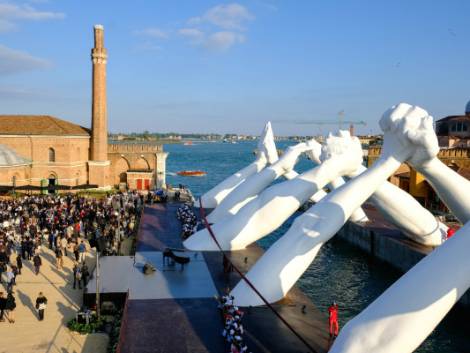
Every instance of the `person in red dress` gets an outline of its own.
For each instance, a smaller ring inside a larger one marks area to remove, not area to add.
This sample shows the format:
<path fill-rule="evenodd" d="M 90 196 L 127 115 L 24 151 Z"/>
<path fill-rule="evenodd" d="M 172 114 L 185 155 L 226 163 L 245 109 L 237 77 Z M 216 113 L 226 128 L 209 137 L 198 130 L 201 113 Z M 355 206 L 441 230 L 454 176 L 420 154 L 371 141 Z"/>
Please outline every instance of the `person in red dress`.
<path fill-rule="evenodd" d="M 457 231 L 453 228 L 449 227 L 447 231 L 447 239 L 451 238 L 455 233 Z"/>
<path fill-rule="evenodd" d="M 329 314 L 329 331 L 330 337 L 337 337 L 339 332 L 338 313 L 338 306 L 336 302 L 333 302 L 331 306 L 328 308 Z"/>

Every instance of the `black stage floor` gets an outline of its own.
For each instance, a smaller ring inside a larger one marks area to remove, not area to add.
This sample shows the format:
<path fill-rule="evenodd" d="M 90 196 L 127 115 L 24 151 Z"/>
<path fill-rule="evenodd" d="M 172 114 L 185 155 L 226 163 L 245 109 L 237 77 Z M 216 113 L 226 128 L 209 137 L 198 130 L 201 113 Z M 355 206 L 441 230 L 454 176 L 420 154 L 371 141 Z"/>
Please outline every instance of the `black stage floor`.
<path fill-rule="evenodd" d="M 230 352 L 221 335 L 223 328 L 216 300 L 212 297 L 189 298 L 186 292 L 184 298 L 144 299 L 130 299 L 122 328 L 123 343 L 120 353 L 143 353 L 164 352 L 169 353 L 202 352 Z M 279 320 L 267 307 L 242 308 L 245 313 L 243 320 L 245 331 L 245 340 L 250 351 L 254 353 L 263 352 L 308 352 L 306 346 L 292 333 Z M 328 334 L 326 313 L 320 313 L 314 305 L 298 288 L 294 287 L 283 300 L 273 305 L 278 311 L 309 343 L 319 353 L 327 352 L 330 344 Z M 181 228 L 175 214 L 178 204 L 169 203 L 152 205 L 146 207 L 138 238 L 137 251 L 141 254 L 148 252 L 158 252 L 167 247 L 182 248 L 180 233 Z M 232 288 L 240 280 L 239 275 L 234 272 L 228 274 L 223 273 L 222 254 L 215 252 L 204 252 L 203 256 L 210 273 L 207 285 L 214 286 L 216 294 L 224 294 L 227 288 Z M 244 250 L 229 253 L 230 258 L 243 272 L 247 271 L 263 253 L 262 249 L 254 245 Z M 304 305 L 307 309 L 301 312 Z M 156 275 L 155 280 L 160 280 Z"/>

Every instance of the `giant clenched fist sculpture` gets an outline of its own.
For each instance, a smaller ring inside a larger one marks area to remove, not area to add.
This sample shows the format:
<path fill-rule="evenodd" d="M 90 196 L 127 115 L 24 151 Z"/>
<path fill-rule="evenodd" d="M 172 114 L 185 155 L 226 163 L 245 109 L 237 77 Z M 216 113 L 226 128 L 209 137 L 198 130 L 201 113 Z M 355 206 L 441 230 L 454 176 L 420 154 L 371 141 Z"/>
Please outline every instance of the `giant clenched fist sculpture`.
<path fill-rule="evenodd" d="M 420 146 L 415 153 L 409 157 L 409 162 L 419 171 L 424 174 L 441 198 L 465 225 L 450 239 L 423 259 L 398 280 L 362 312 L 347 324 L 337 339 L 331 351 L 335 353 L 359 353 L 366 352 L 389 353 L 396 352 L 409 353 L 415 350 L 428 336 L 470 286 L 470 260 L 467 252 L 470 247 L 470 201 L 468 197 L 470 189 L 470 182 L 445 165 L 436 158 L 438 148 L 436 136 L 428 127 L 422 127 L 421 123 L 431 125 L 429 121 L 418 123 L 409 118 L 399 124 L 395 124 L 396 134 L 408 144 Z"/>
<path fill-rule="evenodd" d="M 329 136 L 327 144 L 334 146 L 335 152 L 328 154 L 328 148 L 325 149 L 322 164 L 290 180 L 276 184 L 264 190 L 254 199 L 245 205 L 234 215 L 229 215 L 213 225 L 212 228 L 217 237 L 219 243 L 224 250 L 233 250 L 242 249 L 276 229 L 306 201 L 329 183 L 343 175 L 352 173 L 360 167 L 362 162 L 362 152 L 360 144 L 357 138 L 351 138 L 347 132 L 340 137 Z M 214 251 L 218 249 L 206 228 L 192 235 L 183 243 L 186 248 L 197 251 Z M 316 155 L 321 151 L 320 145 L 313 140 L 309 144 L 310 151 L 317 150 Z M 292 149 L 283 156 L 279 162 L 286 164 L 282 159 L 286 157 L 290 159 L 289 164 L 293 164 Z M 268 169 L 278 167 L 277 163 Z"/>
<path fill-rule="evenodd" d="M 296 219 L 286 234 L 273 244 L 251 269 L 246 276 L 253 283 L 269 302 L 273 302 L 282 299 L 314 259 L 322 244 L 336 234 L 352 213 L 356 209 L 378 189 L 399 167 L 402 163 L 423 150 L 425 141 L 417 137 L 413 140 L 403 139 L 400 128 L 406 120 L 413 119 L 419 120 L 419 124 L 407 125 L 408 129 L 415 129 L 415 136 L 422 136 L 432 132 L 432 127 L 428 123 L 431 118 L 423 109 L 403 103 L 386 112 L 379 123 L 384 131 L 384 144 L 383 152 L 379 160 L 369 169 L 340 188 L 333 191 L 322 200 Z M 262 305 L 261 301 L 255 294 L 244 282 L 240 282 L 232 292 L 239 306 Z M 330 146 L 330 152 L 334 152 L 334 146 Z"/>

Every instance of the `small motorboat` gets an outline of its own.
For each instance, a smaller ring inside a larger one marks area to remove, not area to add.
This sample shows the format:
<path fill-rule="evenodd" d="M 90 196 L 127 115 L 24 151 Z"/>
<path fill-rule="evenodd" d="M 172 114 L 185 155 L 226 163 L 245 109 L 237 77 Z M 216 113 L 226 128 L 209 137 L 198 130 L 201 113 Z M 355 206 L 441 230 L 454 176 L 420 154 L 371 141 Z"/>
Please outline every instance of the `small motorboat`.
<path fill-rule="evenodd" d="M 203 176 L 207 174 L 206 172 L 198 170 L 190 170 L 188 171 L 181 171 L 177 172 L 178 175 L 183 176 Z"/>

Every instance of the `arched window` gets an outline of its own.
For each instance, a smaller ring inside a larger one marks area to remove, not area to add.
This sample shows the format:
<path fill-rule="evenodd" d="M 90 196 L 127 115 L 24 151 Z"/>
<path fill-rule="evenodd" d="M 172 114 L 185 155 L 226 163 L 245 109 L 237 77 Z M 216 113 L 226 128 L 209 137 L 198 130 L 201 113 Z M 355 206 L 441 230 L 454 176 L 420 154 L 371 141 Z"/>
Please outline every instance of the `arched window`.
<path fill-rule="evenodd" d="M 55 150 L 53 148 L 49 148 L 48 152 L 49 158 L 49 162 L 55 162 L 56 158 L 55 154 Z"/>

